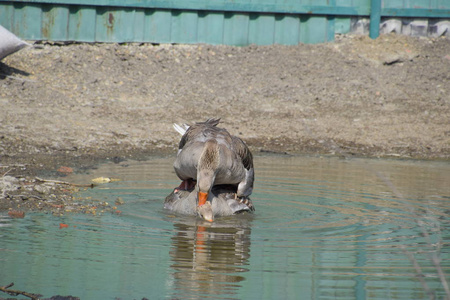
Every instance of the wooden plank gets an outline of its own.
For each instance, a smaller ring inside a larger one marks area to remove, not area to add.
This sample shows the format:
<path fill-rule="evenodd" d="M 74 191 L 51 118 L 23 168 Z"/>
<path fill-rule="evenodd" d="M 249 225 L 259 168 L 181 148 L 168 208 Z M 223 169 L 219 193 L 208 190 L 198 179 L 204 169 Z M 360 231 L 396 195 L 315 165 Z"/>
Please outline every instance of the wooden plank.
<path fill-rule="evenodd" d="M 326 24 L 327 30 L 326 28 L 327 32 L 326 41 L 334 41 L 335 31 L 335 15 L 327 15 L 327 26 Z M 328 0 L 329 5 L 335 6 L 337 5 L 336 2 L 338 0 Z"/>
<path fill-rule="evenodd" d="M 436 4 L 438 9 L 450 9 L 450 1 L 446 0 L 436 0 L 437 4 Z"/>
<path fill-rule="evenodd" d="M 391 0 L 387 1 L 383 1 L 382 4 L 382 8 L 404 8 L 404 0 Z"/>
<path fill-rule="evenodd" d="M 218 44 L 223 44 L 224 20 L 224 14 L 216 12 L 199 12 L 198 27 L 198 43 Z"/>
<path fill-rule="evenodd" d="M 17 3 L 17 6 L 15 3 L 15 7 L 13 23 L 13 33 L 23 39 L 36 40 L 42 39 L 41 32 L 41 24 L 42 20 L 41 15 L 42 10 L 40 5 L 34 4 L 30 5 L 30 4 L 25 5 Z"/>
<path fill-rule="evenodd" d="M 346 33 L 350 31 L 350 16 L 361 16 L 369 13 L 371 0 L 200 0 L 131 0 L 127 1 L 111 0 L 0 0 L 0 24 L 23 39 L 69 40 L 95 42 L 143 42 L 166 43 L 198 43 L 241 45 L 255 44 L 262 45 L 277 43 L 281 44 L 316 43 L 334 40 L 334 33 Z M 384 0 L 381 17 L 436 18 L 450 18 L 450 0 Z"/>
<path fill-rule="evenodd" d="M 133 37 L 132 42 L 145 42 L 144 36 L 145 28 L 145 17 L 146 19 L 145 13 L 145 9 L 136 8 L 134 11 L 133 27 L 134 27 L 133 33 Z"/>
<path fill-rule="evenodd" d="M 431 9 L 409 8 L 404 8 L 400 9 L 392 8 L 383 8 L 381 11 L 381 17 L 398 17 L 421 18 L 450 18 L 450 9 Z"/>
<path fill-rule="evenodd" d="M 370 9 L 371 1 L 373 0 L 354 0 L 350 1 L 346 0 L 336 0 L 336 4 L 338 7 L 343 6 L 347 6 L 344 4 L 342 4 L 342 1 L 346 1 L 350 2 L 350 6 L 353 7 L 357 7 L 363 11 L 367 12 L 367 15 L 371 14 L 370 13 Z M 390 1 L 392 0 L 387 0 Z M 399 0 L 402 1 L 404 0 Z M 395 1 L 397 0 L 393 0 Z"/>
<path fill-rule="evenodd" d="M 400 11 L 404 10 L 405 11 L 399 14 L 404 14 L 408 11 L 412 9 L 424 10 L 429 10 L 429 12 L 432 16 L 436 15 L 438 10 L 450 10 L 450 0 L 391 0 L 387 1 L 383 1 L 382 9 L 389 9 L 394 8 Z"/>
<path fill-rule="evenodd" d="M 116 21 L 114 35 L 117 42 L 134 42 L 135 32 L 138 31 L 135 24 L 136 18 L 136 12 L 135 8 L 130 8 L 125 10 L 120 10 L 120 13 L 118 13 L 118 17 Z"/>
<path fill-rule="evenodd" d="M 198 16 L 197 12 L 185 11 L 172 11 L 171 34 L 171 43 L 196 43 L 197 41 Z"/>
<path fill-rule="evenodd" d="M 308 16 L 302 16 L 300 26 L 300 42 L 305 43 L 321 43 L 327 40 L 328 34 L 327 25 L 327 21 L 326 17 Z"/>
<path fill-rule="evenodd" d="M 252 1 L 214 0 L 216 1 L 206 0 L 193 0 L 189 1 L 171 0 L 131 0 L 127 1 L 119 0 L 96 0 L 94 4 L 91 0 L 15 0 L 15 2 L 38 3 L 45 3 L 69 5 L 79 5 L 119 7 L 132 7 L 149 8 L 174 9 L 216 11 L 249 12 L 274 13 L 305 14 L 316 14 L 325 15 L 329 14 L 338 15 L 368 15 L 370 11 L 369 7 L 347 6 L 337 6 L 329 5 L 327 0 L 318 0 L 319 2 L 312 0 L 304 0 L 301 2 L 288 2 L 284 1 L 280 3 L 266 2 L 259 3 Z M 0 0 L 1 2 L 7 0 Z M 318 3 L 323 5 L 316 5 Z"/>
<path fill-rule="evenodd" d="M 292 15 L 280 15 L 275 17 L 275 32 L 274 43 L 278 44 L 287 45 L 296 45 L 300 42 L 299 38 L 300 26 L 300 17 Z"/>
<path fill-rule="evenodd" d="M 334 5 L 339 6 L 346 7 L 357 6 L 355 5 L 354 5 L 353 1 L 345 0 L 336 0 L 336 4 Z"/>
<path fill-rule="evenodd" d="M 5 28 L 10 31 L 13 31 L 13 19 L 15 11 L 15 9 L 12 3 L 5 3 L 4 5 L 0 6 L 0 25 L 1 25 Z"/>
<path fill-rule="evenodd" d="M 135 10 L 131 8 L 125 9 L 112 8 L 102 7 L 97 8 L 96 31 L 96 40 L 102 42 L 132 42 L 134 39 L 134 18 Z"/>
<path fill-rule="evenodd" d="M 442 0 L 429 0 L 429 3 L 428 8 L 433 9 L 439 9 L 441 8 L 440 6 L 440 2 L 441 4 Z M 449 4 L 450 1 L 446 1 L 448 6 L 449 6 L 448 8 L 450 8 L 450 2 Z M 443 6 L 442 8 L 444 8 Z"/>
<path fill-rule="evenodd" d="M 76 6 L 71 6 L 69 12 L 68 38 L 68 40 L 74 41 L 91 42 L 96 42 L 95 36 L 96 20 L 96 10 L 94 7 Z"/>
<path fill-rule="evenodd" d="M 333 6 L 335 5 L 329 3 L 334 1 L 336 0 L 302 0 L 301 3 L 303 5 L 314 6 L 312 5 L 321 6 Z"/>
<path fill-rule="evenodd" d="M 306 2 L 307 1 L 297 2 L 285 1 L 281 3 L 253 3 L 249 1 L 215 0 L 217 1 L 204 0 L 190 1 L 168 0 L 136 0 L 132 1 L 112 0 L 98 0 L 94 3 L 90 0 L 15 0 L 14 3 L 47 3 L 67 5 L 71 4 L 75 5 L 127 7 L 157 8 L 164 9 L 216 10 L 223 11 L 248 12 L 260 12 L 279 13 L 302 14 L 339 15 L 366 16 L 370 14 L 370 0 L 353 0 L 353 6 L 344 6 L 342 0 L 336 0 L 336 6 L 330 5 L 317 5 L 316 1 Z M 416 1 L 419 6 L 430 0 L 415 0 L 410 2 L 410 7 L 398 7 L 401 0 L 384 1 L 385 8 L 401 8 L 405 11 L 400 10 L 395 12 L 395 16 L 405 16 L 410 17 L 414 16 Z M 436 0 L 439 8 L 444 10 L 443 12 L 432 8 L 428 10 L 429 15 L 419 9 L 419 15 L 416 17 L 450 17 L 450 1 L 446 0 Z M 0 2 L 10 2 L 12 1 L 0 0 Z M 385 13 L 394 13 L 390 10 Z M 329 2 L 318 2 L 323 4 Z M 304 3 L 311 3 L 309 5 Z"/>
<path fill-rule="evenodd" d="M 145 26 L 144 31 L 144 40 L 149 42 L 160 43 L 171 43 L 171 33 L 172 13 L 168 10 L 151 10 L 146 10 Z"/>
<path fill-rule="evenodd" d="M 380 24 L 381 18 L 381 11 L 382 1 L 380 0 L 372 0 L 371 5 L 370 23 L 369 28 L 369 36 L 373 39 L 377 38 L 379 35 Z"/>
<path fill-rule="evenodd" d="M 117 41 L 124 42 L 134 42 L 135 40 L 135 34 L 141 29 L 136 28 L 136 10 L 135 8 L 131 8 L 121 12 L 119 19 L 118 19 L 116 24 L 120 29 L 116 32 L 120 33 L 117 36 Z"/>
<path fill-rule="evenodd" d="M 249 20 L 249 15 L 244 13 L 225 13 L 224 20 L 224 27 L 223 40 L 224 44 L 231 45 L 241 46 L 249 44 L 248 36 Z"/>
<path fill-rule="evenodd" d="M 430 8 L 430 0 L 404 0 L 404 4 L 403 8 Z"/>
<path fill-rule="evenodd" d="M 56 41 L 63 41 L 67 40 L 68 36 L 69 7 L 67 6 L 55 6 L 43 5 L 42 9 L 41 38 Z"/>
<path fill-rule="evenodd" d="M 274 43 L 275 29 L 275 16 L 271 14 L 250 14 L 249 32 L 248 35 L 249 35 L 248 40 L 249 44 L 265 45 L 269 45 Z"/>
<path fill-rule="evenodd" d="M 335 33 L 340 34 L 345 34 L 350 32 L 351 28 L 351 18 L 347 17 L 336 17 L 335 20 Z"/>
<path fill-rule="evenodd" d="M 115 23 L 116 18 L 114 10 L 110 8 L 106 7 L 98 7 L 97 10 L 96 20 L 95 24 L 96 24 L 95 30 L 96 36 L 96 42 L 115 42 L 115 38 L 113 36 L 113 30 Z"/>
<path fill-rule="evenodd" d="M 336 30 L 335 29 L 335 16 L 327 16 L 326 19 L 327 20 L 326 25 L 327 34 L 326 39 L 325 41 L 328 42 L 334 41 L 335 37 Z"/>

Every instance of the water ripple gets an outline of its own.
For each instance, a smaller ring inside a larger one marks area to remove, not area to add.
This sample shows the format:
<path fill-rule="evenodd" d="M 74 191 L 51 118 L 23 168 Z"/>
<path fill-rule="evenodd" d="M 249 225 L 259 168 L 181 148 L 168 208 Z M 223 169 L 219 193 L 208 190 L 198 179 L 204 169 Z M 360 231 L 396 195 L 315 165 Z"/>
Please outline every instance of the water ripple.
<path fill-rule="evenodd" d="M 122 179 L 87 191 L 83 195 L 113 203 L 118 196 L 126 203 L 120 207 L 122 214 L 98 216 L 72 215 L 57 217 L 35 214 L 20 220 L 12 220 L 5 216 L 0 216 L 2 242 L 0 264 L 1 275 L 8 274 L 8 280 L 45 294 L 73 294 L 85 299 L 120 298 L 246 299 L 298 299 L 300 294 L 303 299 L 428 299 L 426 288 L 417 278 L 418 271 L 414 264 L 418 264 L 427 287 L 439 300 L 445 294 L 439 274 L 431 257 L 440 256 L 442 271 L 450 274 L 450 165 L 446 163 L 385 160 L 342 160 L 335 158 L 301 157 L 255 157 L 256 183 L 252 199 L 256 208 L 255 214 L 218 218 L 211 224 L 193 216 L 181 216 L 162 210 L 163 198 L 179 183 L 172 169 L 173 158 L 155 158 L 141 162 L 124 161 L 118 164 L 109 163 L 85 174 L 73 174 L 64 180 L 82 183 L 100 176 Z M 59 229 L 59 222 L 67 223 L 69 228 Z"/>

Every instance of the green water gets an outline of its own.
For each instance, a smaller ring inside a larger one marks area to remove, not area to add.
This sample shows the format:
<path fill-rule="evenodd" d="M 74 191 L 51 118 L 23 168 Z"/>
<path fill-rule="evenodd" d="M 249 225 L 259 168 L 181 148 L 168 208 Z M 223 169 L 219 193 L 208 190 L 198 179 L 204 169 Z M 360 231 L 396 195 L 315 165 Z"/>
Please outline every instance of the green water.
<path fill-rule="evenodd" d="M 432 257 L 440 257 L 442 272 L 450 275 L 450 163 L 440 162 L 324 158 L 312 157 L 255 157 L 256 184 L 252 198 L 256 211 L 254 215 L 241 215 L 216 219 L 213 224 L 206 224 L 194 217 L 176 215 L 162 209 L 163 199 L 179 182 L 171 166 L 174 158 L 154 158 L 141 162 L 129 161 L 105 164 L 84 174 L 73 174 L 63 180 L 85 183 L 99 176 L 118 178 L 122 180 L 84 191 L 81 195 L 112 203 L 120 196 L 126 203 L 119 207 L 121 214 L 87 215 L 67 214 L 61 217 L 44 214 L 29 214 L 23 219 L 9 219 L 5 213 L 0 214 L 0 286 L 15 282 L 14 288 L 42 294 L 46 297 L 54 295 L 71 295 L 87 299 L 248 299 L 431 299 L 426 290 L 438 299 L 446 297 L 443 285 Z M 423 283 L 418 279 L 417 272 L 422 272 Z M 69 224 L 68 228 L 59 228 L 60 223 Z"/>

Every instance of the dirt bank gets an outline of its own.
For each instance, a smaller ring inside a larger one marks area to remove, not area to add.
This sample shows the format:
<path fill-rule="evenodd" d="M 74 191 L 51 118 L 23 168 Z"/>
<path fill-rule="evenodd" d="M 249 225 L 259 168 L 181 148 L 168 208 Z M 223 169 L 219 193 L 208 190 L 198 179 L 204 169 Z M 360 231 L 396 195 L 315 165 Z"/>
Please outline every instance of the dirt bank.
<path fill-rule="evenodd" d="M 0 64 L 0 176 L 6 172 L 13 176 L 35 169 L 55 170 L 77 158 L 76 168 L 81 169 L 101 158 L 141 157 L 153 153 L 174 153 L 180 136 L 172 129 L 172 123 L 190 123 L 212 117 L 222 117 L 222 126 L 245 140 L 254 152 L 267 151 L 294 153 L 315 153 L 377 157 L 386 156 L 438 159 L 450 159 L 450 38 L 416 38 L 388 35 L 374 40 L 361 36 L 339 36 L 336 42 L 318 45 L 238 47 L 198 45 L 102 44 L 78 44 L 62 45 L 41 43 L 5 58 Z"/>

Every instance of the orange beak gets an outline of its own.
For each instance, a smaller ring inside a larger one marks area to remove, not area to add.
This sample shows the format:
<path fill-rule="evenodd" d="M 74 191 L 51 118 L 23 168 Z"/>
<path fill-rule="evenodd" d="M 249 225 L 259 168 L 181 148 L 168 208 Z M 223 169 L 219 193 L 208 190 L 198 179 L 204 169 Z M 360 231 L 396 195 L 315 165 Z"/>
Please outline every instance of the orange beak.
<path fill-rule="evenodd" d="M 200 192 L 198 194 L 198 206 L 201 206 L 205 204 L 208 198 L 208 193 Z"/>
<path fill-rule="evenodd" d="M 214 222 L 213 221 L 214 216 L 213 215 L 211 203 L 207 201 L 208 197 L 208 193 L 200 192 L 198 194 L 198 211 L 203 218 L 204 219 L 210 222 Z"/>

